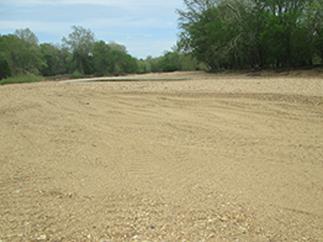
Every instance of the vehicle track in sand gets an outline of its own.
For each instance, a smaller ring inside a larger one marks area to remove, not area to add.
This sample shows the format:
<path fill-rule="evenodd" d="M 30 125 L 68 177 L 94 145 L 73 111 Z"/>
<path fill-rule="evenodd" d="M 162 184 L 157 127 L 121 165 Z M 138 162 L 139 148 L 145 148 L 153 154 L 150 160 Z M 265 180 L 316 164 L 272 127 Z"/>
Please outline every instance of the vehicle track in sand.
<path fill-rule="evenodd" d="M 305 77 L 252 77 L 244 75 L 213 75 L 198 73 L 176 73 L 134 77 L 146 81 L 124 82 L 67 82 L 4 86 L 0 88 L 0 240 L 5 241 L 33 241 L 38 240 L 61 241 L 204 241 L 231 241 L 237 239 L 244 241 L 321 241 L 323 235 L 323 78 L 313 76 Z"/>

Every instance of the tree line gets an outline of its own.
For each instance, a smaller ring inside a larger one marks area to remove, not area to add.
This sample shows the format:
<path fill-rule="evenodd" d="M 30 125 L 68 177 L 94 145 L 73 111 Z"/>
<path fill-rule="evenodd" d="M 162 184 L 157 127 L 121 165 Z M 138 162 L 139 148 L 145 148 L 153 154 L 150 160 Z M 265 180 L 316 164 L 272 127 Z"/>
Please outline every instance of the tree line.
<path fill-rule="evenodd" d="M 196 70 L 199 66 L 196 60 L 189 54 L 181 52 L 175 48 L 171 51 L 167 52 L 162 56 L 154 58 L 138 59 L 129 54 L 125 46 L 113 42 L 107 43 L 101 40 L 96 40 L 93 32 L 80 26 L 73 26 L 70 34 L 62 39 L 62 43 L 58 45 L 47 43 L 39 43 L 37 36 L 29 29 L 16 30 L 14 34 L 0 35 L 0 79 L 19 75 L 30 74 L 48 76 L 67 75 L 71 77 L 81 77 L 87 75 L 91 76 L 118 75 L 133 73 L 162 72 L 169 71 L 192 70 Z"/>
<path fill-rule="evenodd" d="M 204 62 L 210 70 L 235 69 L 288 68 L 310 66 L 322 64 L 323 56 L 323 0 L 184 0 L 185 9 L 178 11 L 181 31 L 179 43 L 182 49 L 194 55 L 198 61 Z"/>
<path fill-rule="evenodd" d="M 29 29 L 17 30 L 14 34 L 0 35 L 0 79 L 23 74 L 31 74 L 47 76 L 67 75 L 71 77 L 114 75 L 133 73 L 162 72 L 205 69 L 211 71 L 230 69 L 257 69 L 270 68 L 275 69 L 323 65 L 323 0 L 184 0 L 185 8 L 178 11 L 180 32 L 177 46 L 160 57 L 148 57 L 144 59 L 137 59 L 128 53 L 125 46 L 112 42 L 108 43 L 104 41 L 96 39 L 92 31 L 79 26 L 73 26 L 70 34 L 62 39 L 61 43 L 57 45 L 49 43 L 39 43 L 36 35 Z"/>

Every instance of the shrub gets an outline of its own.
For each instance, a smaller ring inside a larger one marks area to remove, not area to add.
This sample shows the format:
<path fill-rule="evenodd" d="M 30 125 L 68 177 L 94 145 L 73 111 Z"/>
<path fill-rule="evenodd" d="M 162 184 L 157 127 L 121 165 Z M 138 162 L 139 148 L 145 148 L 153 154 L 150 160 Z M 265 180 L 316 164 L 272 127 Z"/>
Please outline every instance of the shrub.
<path fill-rule="evenodd" d="M 75 71 L 71 74 L 70 78 L 74 79 L 78 79 L 84 77 L 84 75 L 78 71 L 77 70 Z"/>
<path fill-rule="evenodd" d="M 43 80 L 43 77 L 34 75 L 35 74 L 27 74 L 23 75 L 20 75 L 12 77 L 9 77 L 0 81 L 0 85 L 10 84 L 21 83 L 29 83 L 38 82 Z"/>
<path fill-rule="evenodd" d="M 0 80 L 8 77 L 11 76 L 11 71 L 9 66 L 7 60 L 0 56 Z"/>

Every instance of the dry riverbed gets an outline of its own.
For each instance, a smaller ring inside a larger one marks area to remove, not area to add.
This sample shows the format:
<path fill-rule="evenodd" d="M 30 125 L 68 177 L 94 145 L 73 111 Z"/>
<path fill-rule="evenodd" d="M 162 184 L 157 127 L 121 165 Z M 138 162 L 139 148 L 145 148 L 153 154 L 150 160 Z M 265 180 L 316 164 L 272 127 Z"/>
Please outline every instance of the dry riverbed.
<path fill-rule="evenodd" d="M 323 77 L 318 75 L 270 75 L 256 76 L 232 74 L 215 75 L 200 73 L 175 73 L 171 74 L 155 74 L 98 80 L 54 82 L 4 86 L 0 88 L 0 241 L 185 241 L 282 241 L 320 241 L 323 237 Z"/>

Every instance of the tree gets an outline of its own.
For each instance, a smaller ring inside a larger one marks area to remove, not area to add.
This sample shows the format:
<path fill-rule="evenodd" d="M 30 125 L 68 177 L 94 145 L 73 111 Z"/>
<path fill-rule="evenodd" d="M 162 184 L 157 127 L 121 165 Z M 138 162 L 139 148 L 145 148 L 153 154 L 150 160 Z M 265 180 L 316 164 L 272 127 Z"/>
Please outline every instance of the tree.
<path fill-rule="evenodd" d="M 8 63 L 6 59 L 3 55 L 0 55 L 0 80 L 8 77 L 11 76 L 11 71 Z"/>
<path fill-rule="evenodd" d="M 37 46 L 38 44 L 38 39 L 34 33 L 28 28 L 24 29 L 18 29 L 15 31 L 15 35 L 19 38 L 28 43 L 32 45 Z"/>
<path fill-rule="evenodd" d="M 63 49 L 48 43 L 45 43 L 40 45 L 40 49 L 43 61 L 44 61 L 44 65 L 42 66 L 40 72 L 41 70 L 42 75 L 47 76 L 52 76 L 61 74 L 68 73 L 69 65 L 69 58 L 70 60 L 69 52 Z"/>
<path fill-rule="evenodd" d="M 315 48 L 315 52 L 323 61 L 323 2 L 320 0 L 313 0 L 309 5 L 307 12 L 307 18 L 306 22 L 308 26 L 308 28 L 313 34 L 313 40 Z"/>
<path fill-rule="evenodd" d="M 40 52 L 38 46 L 34 46 L 34 45 L 28 42 L 23 39 L 19 38 L 15 35 L 6 35 L 0 37 L 0 52 L 3 58 L 7 63 L 9 67 L 11 75 L 15 75 L 23 73 L 31 73 L 38 74 L 41 67 L 43 63 Z"/>
<path fill-rule="evenodd" d="M 92 57 L 93 53 L 92 52 L 95 41 L 94 35 L 91 30 L 84 28 L 80 26 L 73 26 L 72 29 L 73 31 L 68 36 L 63 38 L 63 45 L 71 52 L 73 56 L 73 60 L 72 60 L 74 67 L 73 69 L 78 71 L 83 74 L 92 74 L 93 70 L 92 61 Z"/>
<path fill-rule="evenodd" d="M 155 57 L 148 56 L 145 60 L 138 60 L 140 73 L 151 72 L 162 72 L 185 71 L 192 71 L 196 70 L 203 69 L 199 62 L 190 54 L 181 52 L 176 46 L 170 51 L 165 52 L 163 56 Z"/>
<path fill-rule="evenodd" d="M 112 64 L 109 69 L 111 74 L 118 75 L 126 73 L 135 73 L 138 69 L 137 65 L 137 61 L 135 58 L 128 54 L 125 48 L 120 48 L 120 45 L 117 45 L 117 49 L 115 43 L 112 43 L 112 47 L 111 45 L 109 45 L 111 50 L 110 55 L 111 62 Z"/>
<path fill-rule="evenodd" d="M 94 70 L 96 74 L 101 75 L 105 75 L 110 74 L 111 70 L 111 66 L 113 65 L 111 57 L 111 47 L 103 41 L 99 41 L 94 44 L 93 53 L 93 58 Z"/>
<path fill-rule="evenodd" d="M 166 72 L 170 72 L 177 71 L 181 69 L 180 56 L 178 52 L 172 52 L 168 51 L 170 52 L 166 52 L 162 58 L 161 57 L 160 63 L 162 71 Z"/>
<path fill-rule="evenodd" d="M 128 73 L 133 73 L 137 72 L 138 68 L 137 64 L 137 60 L 127 53 L 127 49 L 123 46 L 113 42 L 108 44 L 103 41 L 99 41 L 94 44 L 93 53 L 93 63 L 94 69 L 96 74 L 101 75 L 112 74 L 116 75 Z"/>
<path fill-rule="evenodd" d="M 127 51 L 126 47 L 115 42 L 111 42 L 110 41 L 109 46 L 111 49 L 112 50 L 113 50 L 123 53 L 127 53 Z"/>
<path fill-rule="evenodd" d="M 322 56 L 322 20 L 323 4 L 321 0 L 203 0 L 184 0 L 186 9 L 178 11 L 181 31 L 179 44 L 184 51 L 191 53 L 200 61 L 206 63 L 210 70 L 269 67 L 273 68 L 292 67 L 311 65 L 316 54 Z"/>

